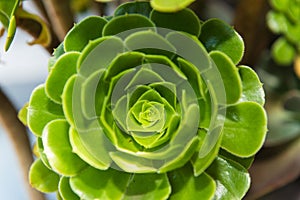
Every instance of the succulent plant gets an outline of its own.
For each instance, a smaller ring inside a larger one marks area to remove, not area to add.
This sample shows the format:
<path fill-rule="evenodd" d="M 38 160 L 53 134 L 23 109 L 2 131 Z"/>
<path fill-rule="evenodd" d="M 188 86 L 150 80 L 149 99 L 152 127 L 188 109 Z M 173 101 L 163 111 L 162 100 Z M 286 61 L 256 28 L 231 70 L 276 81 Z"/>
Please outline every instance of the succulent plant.
<path fill-rule="evenodd" d="M 267 17 L 267 23 L 269 27 L 272 32 L 282 36 L 273 44 L 272 51 L 272 55 L 274 59 L 278 64 L 283 65 L 291 65 L 294 61 L 297 55 L 299 56 L 300 52 L 300 2 L 297 0 L 270 0 L 270 4 L 273 10 L 269 11 Z"/>
<path fill-rule="evenodd" d="M 42 192 L 57 192 L 59 198 L 66 199 L 235 199 L 241 199 L 249 189 L 250 179 L 247 169 L 251 164 L 254 156 L 263 144 L 266 133 L 266 116 L 264 108 L 264 91 L 256 73 L 249 67 L 241 65 L 236 67 L 243 55 L 244 47 L 243 40 L 232 27 L 220 20 L 214 19 L 203 22 L 188 8 L 175 12 L 166 13 L 153 10 L 148 2 L 131 2 L 119 6 L 111 17 L 90 16 L 75 25 L 66 36 L 64 41 L 55 51 L 49 62 L 49 75 L 46 81 L 34 90 L 27 105 L 19 112 L 22 120 L 38 139 L 36 144 L 38 157 L 30 169 L 30 184 Z"/>

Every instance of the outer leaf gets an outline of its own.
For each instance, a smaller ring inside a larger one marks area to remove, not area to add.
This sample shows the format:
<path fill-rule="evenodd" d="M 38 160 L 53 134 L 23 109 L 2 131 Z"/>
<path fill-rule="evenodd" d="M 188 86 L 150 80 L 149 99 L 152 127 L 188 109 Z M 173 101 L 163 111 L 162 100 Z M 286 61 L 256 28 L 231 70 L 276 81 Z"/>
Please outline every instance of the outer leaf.
<path fill-rule="evenodd" d="M 64 43 L 61 43 L 58 47 L 54 49 L 53 56 L 49 58 L 48 65 L 48 70 L 49 72 L 54 65 L 59 57 L 61 56 L 65 53 L 64 48 Z"/>
<path fill-rule="evenodd" d="M 72 152 L 72 148 L 69 139 L 69 126 L 66 120 L 60 120 L 55 120 L 51 122 L 45 127 L 42 138 L 43 140 L 44 152 L 48 159 L 50 166 L 56 171 L 60 174 L 67 176 L 71 176 L 75 175 L 86 166 L 86 163 L 80 159 L 77 155 Z"/>
<path fill-rule="evenodd" d="M 81 158 L 86 162 L 92 166 L 98 169 L 105 170 L 109 167 L 111 163 L 111 159 L 108 154 L 108 152 L 113 150 L 113 149 L 110 144 L 110 142 L 105 135 L 101 129 L 90 130 L 88 131 L 78 133 L 78 132 L 73 129 L 71 129 L 69 135 L 70 133 L 70 139 L 73 151 Z"/>
<path fill-rule="evenodd" d="M 135 51 L 139 51 L 147 54 L 151 54 L 164 55 L 170 58 L 172 58 L 177 50 L 168 41 L 158 34 L 150 30 L 151 31 L 140 31 L 132 34 L 126 38 L 125 43 L 126 47 L 130 50 Z"/>
<path fill-rule="evenodd" d="M 242 96 L 240 100 L 241 101 L 253 101 L 258 103 L 263 106 L 265 102 L 265 94 L 263 89 L 263 85 L 260 81 L 258 76 L 255 72 L 254 70 L 247 66 L 240 66 L 238 67 L 240 76 L 242 81 Z"/>
<path fill-rule="evenodd" d="M 227 160 L 231 160 L 238 163 L 244 167 L 244 168 L 249 169 L 252 164 L 254 160 L 254 156 L 246 158 L 241 158 L 233 155 L 226 151 L 222 149 L 220 149 L 219 154 L 220 155 L 225 159 Z"/>
<path fill-rule="evenodd" d="M 41 136 L 44 128 L 47 123 L 55 119 L 62 119 L 64 118 L 64 114 L 61 106 L 55 103 L 49 99 L 46 95 L 45 90 L 43 85 L 39 85 L 33 92 L 30 99 L 28 109 L 28 114 L 27 118 L 28 120 L 28 125 L 31 131 L 37 136 Z"/>
<path fill-rule="evenodd" d="M 238 70 L 229 57 L 225 54 L 221 52 L 217 51 L 213 51 L 209 54 L 211 58 L 212 58 L 218 69 L 222 78 L 226 94 L 226 98 L 227 104 L 232 104 L 238 101 L 241 96 L 242 90 L 242 85 L 241 80 L 238 73 Z"/>
<path fill-rule="evenodd" d="M 38 157 L 41 159 L 45 166 L 49 168 L 51 171 L 52 169 L 50 165 L 47 157 L 44 151 L 44 148 L 42 138 L 38 137 L 37 140 L 35 147 L 37 148 Z"/>
<path fill-rule="evenodd" d="M 151 12 L 150 19 L 154 22 L 157 27 L 169 29 L 177 31 L 182 31 L 188 33 L 189 33 L 198 37 L 200 34 L 201 27 L 200 25 L 200 21 L 196 14 L 192 11 L 189 9 L 183 9 L 183 10 L 173 13 L 157 12 L 159 11 L 154 10 Z"/>
<path fill-rule="evenodd" d="M 281 37 L 273 44 L 272 49 L 272 56 L 276 62 L 280 64 L 281 65 L 288 65 L 292 64 L 293 60 L 295 56 L 296 52 L 295 48 L 288 42 L 285 38 Z"/>
<path fill-rule="evenodd" d="M 89 41 L 100 37 L 102 36 L 102 30 L 104 26 L 107 22 L 104 18 L 96 16 L 91 16 L 86 18 L 72 28 L 68 33 L 64 41 L 64 45 L 65 51 L 80 51 L 87 45 Z"/>
<path fill-rule="evenodd" d="M 212 199 L 214 195 L 216 187 L 215 183 L 211 177 L 205 173 L 203 173 L 199 176 L 198 177 L 194 177 L 193 171 L 191 166 L 188 164 L 181 168 L 168 173 L 169 180 L 172 187 L 172 193 L 170 197 L 170 200 L 183 200 L 181 199 L 189 200 L 193 200 L 197 199 L 206 200 Z"/>
<path fill-rule="evenodd" d="M 154 173 L 150 174 L 133 174 L 128 184 L 127 188 L 124 188 L 125 191 L 122 200 L 130 200 L 134 199 L 137 200 L 141 200 L 158 199 L 163 200 L 168 198 L 171 192 L 171 188 L 168 179 L 167 174 L 159 174 Z"/>
<path fill-rule="evenodd" d="M 241 59 L 244 53 L 244 44 L 242 39 L 240 35 L 230 26 L 224 22 L 220 20 L 216 19 L 210 19 L 212 20 L 208 20 L 202 25 L 202 29 L 201 34 L 199 38 L 209 52 L 214 50 L 218 50 L 223 52 L 229 56 L 232 60 L 234 64 L 237 64 Z"/>
<path fill-rule="evenodd" d="M 122 38 L 126 38 L 130 33 L 135 32 L 137 28 L 139 31 L 143 30 L 147 30 L 152 29 L 150 30 L 155 30 L 155 26 L 147 17 L 137 14 L 129 14 L 131 15 L 127 15 L 119 16 L 115 17 L 107 23 L 103 30 L 103 34 L 104 36 L 117 35 Z"/>
<path fill-rule="evenodd" d="M 240 157 L 249 157 L 255 154 L 261 147 L 264 141 L 266 135 L 267 127 L 267 119 L 266 114 L 263 108 L 259 104 L 252 102 L 241 102 L 243 103 L 236 104 L 227 108 L 226 117 L 224 125 L 223 133 L 223 137 L 221 146 L 225 149 L 231 153 Z"/>
<path fill-rule="evenodd" d="M 123 15 L 136 13 L 137 14 L 141 14 L 147 17 L 151 16 L 150 15 L 151 10 L 152 12 L 152 7 L 151 7 L 149 2 L 144 1 L 140 2 L 139 1 L 135 1 L 133 2 L 129 2 L 122 4 L 115 10 L 114 15 L 114 16 L 118 16 Z"/>
<path fill-rule="evenodd" d="M 70 178 L 66 177 L 62 176 L 60 179 L 59 184 L 59 193 L 62 198 L 62 199 L 67 200 L 80 200 L 79 196 L 76 195 L 73 191 L 70 186 L 69 179 Z"/>
<path fill-rule="evenodd" d="M 250 177 L 246 169 L 244 168 L 240 165 L 233 161 L 224 159 L 220 157 L 217 157 L 215 161 L 212 164 L 206 171 L 216 182 L 217 186 L 214 199 L 230 200 L 237 199 L 242 199 L 242 198 L 246 193 L 250 186 Z"/>
<path fill-rule="evenodd" d="M 156 10 L 163 12 L 175 12 L 183 9 L 190 5 L 191 3 L 195 1 L 196 0 L 163 0 L 165 1 L 157 0 L 151 0 L 150 2 L 152 7 Z"/>
<path fill-rule="evenodd" d="M 65 85 L 70 76 L 71 76 L 76 73 L 76 69 L 77 61 L 79 57 L 80 54 L 76 52 L 70 52 L 65 54 L 58 59 L 53 67 L 50 72 L 46 81 L 46 92 L 49 97 L 54 101 L 61 104 L 62 100 L 61 98 L 63 91 Z"/>
<path fill-rule="evenodd" d="M 70 178 L 70 185 L 73 191 L 82 199 L 88 200 L 101 199 L 108 199 L 121 200 L 124 195 L 125 191 L 132 176 L 131 174 L 124 172 L 112 169 L 111 168 L 105 171 L 98 170 L 91 167 L 89 167 L 84 170 L 77 176 Z"/>
<path fill-rule="evenodd" d="M 49 192 L 53 192 L 57 190 L 57 188 L 59 180 L 59 175 L 55 173 L 51 170 L 46 167 L 40 159 L 37 159 L 31 166 L 29 173 L 29 180 L 31 185 L 39 191 L 48 193 Z"/>

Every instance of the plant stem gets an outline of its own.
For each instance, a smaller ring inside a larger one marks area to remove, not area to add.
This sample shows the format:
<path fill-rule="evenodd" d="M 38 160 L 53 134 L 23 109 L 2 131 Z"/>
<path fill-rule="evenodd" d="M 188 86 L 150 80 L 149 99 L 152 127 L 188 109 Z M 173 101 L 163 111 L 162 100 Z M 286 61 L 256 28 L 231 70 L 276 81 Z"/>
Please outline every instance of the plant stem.
<path fill-rule="evenodd" d="M 28 19 L 17 19 L 17 26 L 32 36 L 32 37 L 37 38 L 38 38 L 39 34 L 40 34 L 41 28 L 40 24 L 32 20 Z M 55 34 L 52 31 L 51 34 L 51 42 L 49 46 L 45 47 L 45 48 L 49 53 L 50 55 L 53 51 L 53 49 L 59 45 L 59 41 Z"/>
<path fill-rule="evenodd" d="M 30 185 L 28 181 L 28 173 L 30 166 L 33 162 L 33 158 L 27 133 L 25 126 L 20 122 L 17 116 L 17 112 L 13 105 L 0 88 L 0 123 L 6 131 L 5 131 L 8 135 L 16 152 L 18 159 L 19 165 L 23 174 L 24 182 L 26 188 L 29 194 L 31 200 L 44 200 L 44 196 L 39 192 L 33 189 Z"/>
<path fill-rule="evenodd" d="M 244 64 L 251 66 L 255 66 L 260 58 L 261 53 L 268 47 L 271 38 L 271 34 L 266 26 L 265 17 L 269 9 L 268 0 L 244 0 L 240 1 L 236 9 L 234 24 L 235 29 L 240 33 L 243 38 L 245 43 L 246 49 L 242 62 Z"/>
<path fill-rule="evenodd" d="M 70 5 L 70 1 L 68 0 L 62 0 L 64 1 L 58 0 L 47 0 L 43 1 L 53 28 L 60 41 L 64 41 L 63 40 L 66 34 L 73 25 L 74 23 L 74 18 Z"/>

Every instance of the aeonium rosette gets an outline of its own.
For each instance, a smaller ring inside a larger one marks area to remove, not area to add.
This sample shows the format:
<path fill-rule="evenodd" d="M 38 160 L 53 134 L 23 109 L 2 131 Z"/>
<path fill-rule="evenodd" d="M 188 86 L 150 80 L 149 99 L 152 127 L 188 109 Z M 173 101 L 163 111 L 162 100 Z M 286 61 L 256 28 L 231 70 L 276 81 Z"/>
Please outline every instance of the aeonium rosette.
<path fill-rule="evenodd" d="M 251 164 L 254 155 L 263 144 L 266 131 L 266 116 L 263 108 L 264 96 L 262 85 L 254 71 L 246 66 L 236 66 L 243 54 L 244 46 L 242 39 L 228 24 L 214 18 L 202 23 L 190 9 L 184 9 L 175 13 L 164 13 L 152 10 L 148 2 L 132 2 L 119 6 L 113 16 L 107 18 L 95 16 L 88 17 L 73 27 L 67 35 L 64 41 L 56 50 L 49 63 L 49 75 L 45 83 L 37 87 L 32 94 L 28 105 L 19 113 L 37 138 L 37 151 L 39 157 L 32 166 L 30 172 L 30 183 L 37 189 L 43 192 L 51 192 L 58 191 L 58 197 L 64 199 L 238 199 L 244 196 L 250 185 L 250 179 L 247 169 Z"/>

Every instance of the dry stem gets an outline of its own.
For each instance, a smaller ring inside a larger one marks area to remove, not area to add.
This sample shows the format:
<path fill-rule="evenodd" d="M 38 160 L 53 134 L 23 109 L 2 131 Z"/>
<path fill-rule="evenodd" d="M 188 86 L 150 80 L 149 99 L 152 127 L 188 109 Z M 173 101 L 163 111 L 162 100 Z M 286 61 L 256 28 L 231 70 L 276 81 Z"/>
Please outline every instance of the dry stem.
<path fill-rule="evenodd" d="M 33 161 L 33 157 L 31 151 L 30 145 L 26 129 L 17 117 L 17 112 L 9 100 L 0 88 L 0 123 L 6 131 L 9 137 L 16 152 L 17 158 L 18 156 L 19 165 L 23 174 L 24 183 L 30 196 L 30 200 L 43 200 L 44 196 L 40 193 L 32 188 L 29 183 L 28 178 L 28 172 L 31 165 Z"/>

